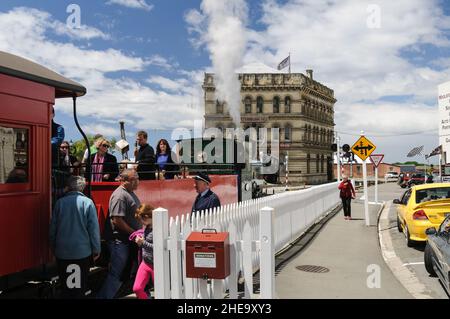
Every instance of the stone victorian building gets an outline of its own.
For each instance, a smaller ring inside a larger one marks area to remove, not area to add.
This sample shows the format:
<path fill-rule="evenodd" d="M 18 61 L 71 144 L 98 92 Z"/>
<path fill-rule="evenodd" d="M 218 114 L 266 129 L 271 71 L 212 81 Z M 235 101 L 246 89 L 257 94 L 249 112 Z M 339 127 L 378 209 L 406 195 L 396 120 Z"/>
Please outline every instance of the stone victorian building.
<path fill-rule="evenodd" d="M 238 73 L 241 84 L 241 128 L 245 129 L 251 127 L 280 128 L 280 163 L 284 162 L 285 155 L 288 154 L 289 182 L 313 184 L 323 183 L 332 180 L 333 176 L 332 155 L 331 145 L 333 141 L 334 119 L 334 105 L 336 101 L 333 90 L 314 80 L 312 70 L 307 70 L 307 75 L 299 73 L 284 73 L 261 64 L 255 64 L 241 68 Z M 205 128 L 215 127 L 223 129 L 235 127 L 227 109 L 227 104 L 216 100 L 215 93 L 214 74 L 206 73 L 203 84 L 205 104 Z M 280 181 L 284 182 L 285 169 L 283 165 L 279 169 Z"/>

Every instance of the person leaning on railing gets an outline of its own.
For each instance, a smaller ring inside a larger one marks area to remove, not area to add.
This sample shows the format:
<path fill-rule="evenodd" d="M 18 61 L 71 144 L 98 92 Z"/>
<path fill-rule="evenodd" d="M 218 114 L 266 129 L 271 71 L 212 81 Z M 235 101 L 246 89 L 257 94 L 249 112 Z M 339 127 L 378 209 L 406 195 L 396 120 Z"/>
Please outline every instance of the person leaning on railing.
<path fill-rule="evenodd" d="M 59 147 L 59 170 L 63 171 L 67 176 L 67 177 L 72 174 L 73 175 L 79 175 L 80 165 L 81 165 L 77 158 L 74 156 L 70 154 L 70 146 L 69 142 L 65 141 L 63 141 Z"/>
<path fill-rule="evenodd" d="M 116 157 L 108 153 L 108 149 L 112 146 L 106 139 L 102 138 L 98 140 L 97 147 L 97 153 L 92 155 L 91 156 L 91 182 L 100 182 L 104 181 L 109 182 L 113 182 L 118 175 L 119 169 Z"/>
<path fill-rule="evenodd" d="M 167 140 L 161 139 L 158 143 L 156 147 L 156 163 L 159 175 L 159 179 L 174 179 L 179 172 L 179 166 L 173 162 L 173 158 L 175 158 L 175 154 L 171 150 L 170 146 Z"/>
<path fill-rule="evenodd" d="M 155 156 L 154 150 L 147 142 L 148 134 L 144 131 L 138 131 L 136 135 L 136 141 L 134 154 L 137 165 L 137 171 L 139 175 L 139 180 L 155 180 L 155 166 L 154 168 Z"/>

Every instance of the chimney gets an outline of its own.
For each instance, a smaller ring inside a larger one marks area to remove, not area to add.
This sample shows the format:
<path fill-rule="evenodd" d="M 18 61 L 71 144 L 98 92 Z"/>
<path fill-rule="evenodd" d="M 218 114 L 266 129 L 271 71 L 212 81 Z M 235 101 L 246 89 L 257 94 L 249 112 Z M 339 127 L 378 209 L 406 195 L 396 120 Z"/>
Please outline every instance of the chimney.
<path fill-rule="evenodd" d="M 307 69 L 306 72 L 308 76 L 312 81 L 313 79 L 313 70 L 311 69 Z"/>

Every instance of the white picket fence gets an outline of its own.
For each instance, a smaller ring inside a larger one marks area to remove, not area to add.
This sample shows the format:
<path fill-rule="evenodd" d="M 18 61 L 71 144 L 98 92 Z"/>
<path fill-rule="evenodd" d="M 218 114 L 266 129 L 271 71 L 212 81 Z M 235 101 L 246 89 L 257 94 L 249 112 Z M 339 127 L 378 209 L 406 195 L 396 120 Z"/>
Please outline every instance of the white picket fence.
<path fill-rule="evenodd" d="M 154 246 L 155 298 L 192 299 L 223 298 L 238 299 L 238 282 L 243 280 L 244 288 L 243 298 L 254 298 L 253 287 L 253 275 L 259 268 L 260 284 L 260 298 L 275 298 L 275 252 L 280 251 L 294 241 L 308 228 L 319 220 L 340 202 L 336 182 L 312 187 L 304 190 L 284 192 L 280 194 L 223 206 L 211 210 L 198 212 L 194 214 L 183 214 L 168 220 L 168 211 L 163 208 L 156 209 L 153 214 Z M 230 248 L 230 276 L 224 280 L 208 280 L 187 278 L 185 265 L 186 239 L 192 231 L 200 231 L 204 228 L 214 228 L 218 231 L 229 232 Z"/>

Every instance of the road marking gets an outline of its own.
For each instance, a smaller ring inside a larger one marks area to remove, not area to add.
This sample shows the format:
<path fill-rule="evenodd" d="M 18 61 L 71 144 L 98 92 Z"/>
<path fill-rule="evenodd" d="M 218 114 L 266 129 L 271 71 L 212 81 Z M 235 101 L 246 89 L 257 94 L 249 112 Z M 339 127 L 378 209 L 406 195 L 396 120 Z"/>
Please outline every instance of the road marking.
<path fill-rule="evenodd" d="M 411 263 L 407 263 L 403 264 L 403 266 L 418 265 L 424 265 L 424 262 L 413 262 Z"/>
<path fill-rule="evenodd" d="M 418 278 L 413 271 L 404 266 L 400 258 L 395 253 L 390 232 L 381 232 L 381 229 L 386 229 L 389 225 L 389 221 L 388 217 L 390 209 L 392 205 L 392 201 L 389 201 L 383 210 L 379 219 L 378 230 L 380 245 L 383 258 L 393 274 L 413 297 L 417 299 L 431 299 L 433 298 L 426 287 Z"/>

